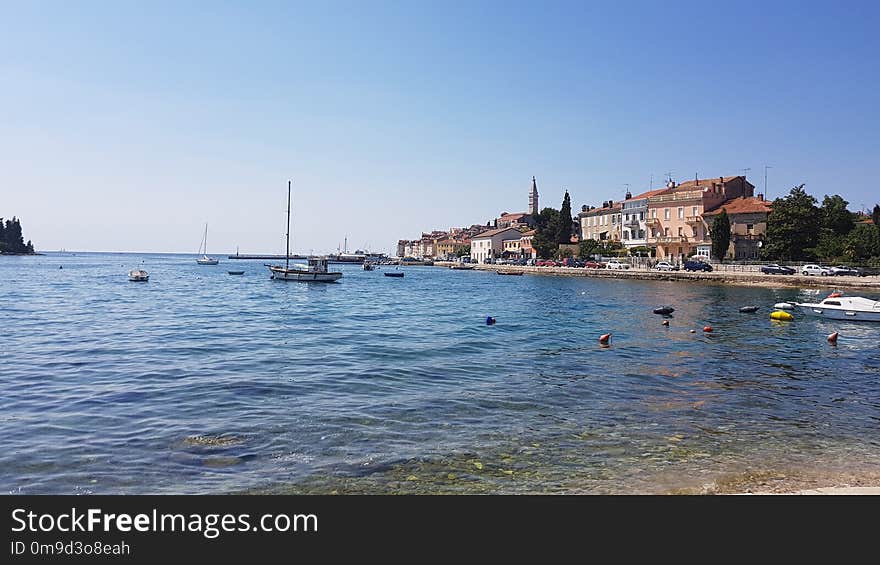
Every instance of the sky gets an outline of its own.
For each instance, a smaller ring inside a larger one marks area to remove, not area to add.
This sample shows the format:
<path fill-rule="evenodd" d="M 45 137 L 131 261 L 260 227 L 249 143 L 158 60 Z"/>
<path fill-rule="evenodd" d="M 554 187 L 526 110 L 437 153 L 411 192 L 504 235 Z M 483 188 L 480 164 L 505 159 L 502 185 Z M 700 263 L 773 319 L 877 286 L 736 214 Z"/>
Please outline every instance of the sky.
<path fill-rule="evenodd" d="M 765 165 L 770 199 L 803 182 L 812 195 L 841 194 L 855 211 L 880 202 L 880 192 L 871 179 L 880 160 L 880 2 L 854 2 L 555 1 L 247 2 L 29 2 L 0 0 L 0 217 L 17 216 L 38 250 L 197 252 L 207 222 L 209 253 L 283 253 L 288 179 L 293 182 L 292 249 L 302 253 L 327 253 L 344 246 L 394 254 L 397 240 L 416 238 L 424 231 L 483 223 L 505 212 L 526 211 L 532 175 L 536 176 L 542 205 L 558 208 L 567 189 L 574 209 L 649 190 L 660 186 L 669 172 L 677 181 L 743 174 L 763 193 Z"/>

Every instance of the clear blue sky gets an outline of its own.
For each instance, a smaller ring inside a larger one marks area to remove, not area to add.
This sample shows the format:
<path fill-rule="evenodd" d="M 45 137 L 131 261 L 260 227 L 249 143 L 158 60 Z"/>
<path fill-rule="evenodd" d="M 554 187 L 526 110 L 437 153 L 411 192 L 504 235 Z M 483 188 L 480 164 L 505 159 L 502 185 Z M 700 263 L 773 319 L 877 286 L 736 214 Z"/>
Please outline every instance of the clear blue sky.
<path fill-rule="evenodd" d="M 880 201 L 874 181 L 880 161 L 880 8 L 876 2 L 527 2 L 22 2 L 0 2 L 0 214 L 21 216 L 25 233 L 41 249 L 196 252 L 207 221 L 210 252 L 282 252 L 287 179 L 294 180 L 293 247 L 298 251 L 331 252 L 348 236 L 349 246 L 391 252 L 397 239 L 415 237 L 423 230 L 483 222 L 503 211 L 525 210 L 531 175 L 537 176 L 542 205 L 558 207 L 567 188 L 576 207 L 622 197 L 627 182 L 634 193 L 659 185 L 669 170 L 677 180 L 736 174 L 749 167 L 752 182 L 762 190 L 764 165 L 768 163 L 771 198 L 802 182 L 812 194 L 840 193 L 857 209 Z"/>

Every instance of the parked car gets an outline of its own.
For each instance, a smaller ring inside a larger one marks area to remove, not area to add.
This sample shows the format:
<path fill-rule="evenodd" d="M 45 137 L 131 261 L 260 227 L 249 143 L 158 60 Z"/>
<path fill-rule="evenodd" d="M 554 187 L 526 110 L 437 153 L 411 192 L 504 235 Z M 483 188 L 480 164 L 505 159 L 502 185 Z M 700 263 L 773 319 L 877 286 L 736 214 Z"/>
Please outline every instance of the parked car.
<path fill-rule="evenodd" d="M 527 259 L 525 264 L 528 266 L 536 266 L 537 260 L 534 258 L 530 258 L 528 259 Z"/>
<path fill-rule="evenodd" d="M 685 262 L 684 267 L 685 271 L 695 271 L 712 272 L 713 270 L 712 266 L 708 263 L 701 261 L 688 260 L 690 261 Z"/>
<path fill-rule="evenodd" d="M 864 272 L 860 269 L 852 267 L 842 266 L 835 266 L 830 269 L 830 274 L 836 276 L 865 276 Z"/>
<path fill-rule="evenodd" d="M 587 261 L 584 266 L 587 268 L 596 269 L 604 269 L 607 265 L 603 262 L 592 260 L 591 261 Z"/>
<path fill-rule="evenodd" d="M 568 267 L 583 267 L 584 263 L 574 258 L 566 258 L 562 260 L 562 265 Z"/>
<path fill-rule="evenodd" d="M 761 267 L 761 272 L 765 274 L 772 274 L 791 275 L 796 273 L 796 270 L 790 267 L 783 266 L 776 264 L 769 264 Z"/>
<path fill-rule="evenodd" d="M 670 263 L 666 261 L 661 261 L 656 264 L 654 268 L 659 271 L 678 271 L 679 267 Z"/>
<path fill-rule="evenodd" d="M 814 264 L 809 264 L 802 267 L 801 273 L 805 276 L 814 275 L 827 276 L 831 274 L 831 270 L 826 267 Z"/>
<path fill-rule="evenodd" d="M 545 260 L 541 259 L 536 262 L 537 267 L 538 266 L 557 266 L 556 262 L 552 260 Z"/>
<path fill-rule="evenodd" d="M 610 259 L 606 264 L 606 269 L 629 269 L 630 267 L 629 263 L 624 263 L 617 259 Z"/>

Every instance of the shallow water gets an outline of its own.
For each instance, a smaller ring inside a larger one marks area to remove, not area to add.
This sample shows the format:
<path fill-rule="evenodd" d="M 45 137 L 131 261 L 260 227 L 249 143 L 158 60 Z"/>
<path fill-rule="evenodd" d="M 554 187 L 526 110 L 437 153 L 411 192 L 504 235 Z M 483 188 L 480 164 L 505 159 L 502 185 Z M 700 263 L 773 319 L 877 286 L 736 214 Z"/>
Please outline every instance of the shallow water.
<path fill-rule="evenodd" d="M 343 266 L 344 277 L 336 285 L 271 282 L 262 261 L 222 260 L 219 266 L 197 266 L 193 255 L 76 254 L 0 258 L 0 318 L 4 335 L 0 363 L 0 489 L 25 493 L 429 492 L 500 493 L 537 492 L 661 492 L 703 484 L 721 476 L 763 469 L 836 467 L 876 469 L 880 461 L 880 324 L 824 321 L 796 316 L 794 323 L 768 320 L 773 303 L 825 293 L 676 282 L 626 281 L 528 275 L 517 277 L 431 267 L 405 267 L 405 278 L 391 278 L 353 266 Z M 650 310 L 665 303 L 677 308 L 667 328 Z M 129 283 L 126 272 L 141 265 L 152 275 L 148 283 Z M 599 348 L 598 335 L 613 332 L 611 347 Z M 760 305 L 757 314 L 739 313 L 740 305 Z M 838 329 L 838 346 L 828 345 L 824 336 Z M 484 325 L 487 314 L 497 318 L 496 326 Z M 709 323 L 716 330 L 709 336 L 700 331 Z M 243 277 L 226 274 L 244 268 Z"/>

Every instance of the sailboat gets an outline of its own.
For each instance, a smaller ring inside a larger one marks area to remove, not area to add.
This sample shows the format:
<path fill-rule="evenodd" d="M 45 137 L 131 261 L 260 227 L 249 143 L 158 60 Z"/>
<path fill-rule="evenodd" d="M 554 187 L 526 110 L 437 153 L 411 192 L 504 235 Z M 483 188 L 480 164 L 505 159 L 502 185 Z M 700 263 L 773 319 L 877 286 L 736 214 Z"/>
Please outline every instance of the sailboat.
<path fill-rule="evenodd" d="M 207 224 L 206 222 L 205 232 L 203 238 L 201 246 L 200 244 L 199 252 L 201 255 L 196 262 L 201 265 L 216 265 L 219 263 L 219 259 L 213 258 L 207 255 Z"/>
<path fill-rule="evenodd" d="M 288 190 L 287 227 L 286 239 L 287 245 L 284 266 L 276 265 L 266 265 L 272 274 L 271 278 L 275 280 L 307 282 L 333 282 L 342 277 L 342 272 L 328 272 L 328 259 L 324 257 L 309 257 L 307 265 L 297 264 L 290 265 L 289 234 L 290 236 L 291 181 L 288 182 Z"/>

